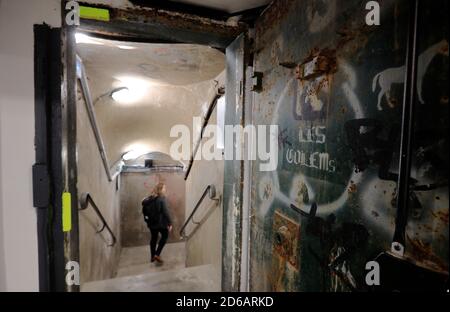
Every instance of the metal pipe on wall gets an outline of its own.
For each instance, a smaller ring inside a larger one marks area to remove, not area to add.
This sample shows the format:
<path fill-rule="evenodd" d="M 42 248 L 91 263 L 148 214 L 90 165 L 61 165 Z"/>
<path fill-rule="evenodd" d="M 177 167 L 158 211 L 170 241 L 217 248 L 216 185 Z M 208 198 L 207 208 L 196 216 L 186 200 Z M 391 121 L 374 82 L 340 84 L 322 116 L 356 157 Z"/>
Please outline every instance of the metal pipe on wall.
<path fill-rule="evenodd" d="M 105 149 L 105 146 L 99 131 L 98 127 L 91 95 L 89 88 L 85 71 L 84 65 L 80 57 L 77 55 L 77 76 L 80 80 L 83 94 L 85 98 L 85 103 L 89 118 L 94 134 L 103 164 L 109 182 L 113 181 Z"/>
<path fill-rule="evenodd" d="M 399 177 L 397 185 L 398 192 L 397 201 L 397 214 L 395 222 L 395 229 L 391 251 L 401 257 L 404 256 L 406 240 L 406 230 L 409 206 L 412 159 L 412 150 L 415 120 L 415 110 L 417 99 L 416 92 L 417 88 L 418 44 L 418 27 L 420 7 L 420 0 L 415 0 L 410 2 L 409 25 L 409 34 L 407 44 L 407 55 L 405 75 L 405 81 L 403 101 L 402 124 L 400 147 L 399 172 Z"/>

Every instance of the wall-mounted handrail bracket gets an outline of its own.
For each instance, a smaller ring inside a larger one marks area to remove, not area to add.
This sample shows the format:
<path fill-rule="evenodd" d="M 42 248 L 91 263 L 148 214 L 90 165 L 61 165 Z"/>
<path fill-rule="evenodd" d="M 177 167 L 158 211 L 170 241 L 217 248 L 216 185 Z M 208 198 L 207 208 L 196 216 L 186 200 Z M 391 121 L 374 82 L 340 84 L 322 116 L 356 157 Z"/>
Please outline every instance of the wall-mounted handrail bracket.
<path fill-rule="evenodd" d="M 106 225 L 107 224 L 103 224 L 102 228 L 100 230 L 96 231 L 97 234 L 100 233 L 105 229 Z"/>
<path fill-rule="evenodd" d="M 193 219 L 196 212 L 200 206 L 207 194 L 210 200 L 216 201 L 217 205 L 220 201 L 220 198 L 217 198 L 217 196 L 216 189 L 214 185 L 208 185 L 205 189 L 202 195 L 195 206 L 193 210 L 183 225 L 180 231 L 180 235 L 181 239 L 185 240 L 185 239 L 189 238 L 189 235 L 186 235 L 185 230 L 188 224 L 192 221 L 192 223 L 198 226 L 203 222 L 197 222 Z"/>
<path fill-rule="evenodd" d="M 93 209 L 102 222 L 102 228 L 95 232 L 98 234 L 104 231 L 106 227 L 112 238 L 112 242 L 107 247 L 111 247 L 115 245 L 117 240 L 113 232 L 107 223 L 101 212 L 89 193 L 82 193 L 80 197 L 80 211 L 85 210 L 89 207 L 89 203 Z"/>

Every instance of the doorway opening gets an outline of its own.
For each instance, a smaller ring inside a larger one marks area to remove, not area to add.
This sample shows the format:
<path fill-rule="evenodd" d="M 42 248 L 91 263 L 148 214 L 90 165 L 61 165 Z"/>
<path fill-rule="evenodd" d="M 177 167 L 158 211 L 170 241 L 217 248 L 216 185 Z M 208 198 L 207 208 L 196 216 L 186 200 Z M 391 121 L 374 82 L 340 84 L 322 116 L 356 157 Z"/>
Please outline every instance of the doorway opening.
<path fill-rule="evenodd" d="M 189 159 L 173 159 L 173 146 L 177 138 L 177 127 L 187 128 L 195 140 L 196 120 L 204 120 L 209 110 L 208 124 L 213 125 L 224 116 L 217 116 L 217 95 L 225 83 L 225 56 L 222 51 L 203 45 L 174 43 L 150 43 L 110 40 L 78 32 L 75 33 L 77 60 L 77 186 L 81 209 L 78 218 L 81 291 L 135 290 L 140 291 L 181 291 L 190 289 L 205 290 L 220 290 L 221 268 L 222 213 L 220 197 L 223 189 L 223 162 L 198 160 L 189 166 Z M 172 223 L 172 230 L 161 254 L 164 264 L 150 262 L 150 232 L 144 220 L 141 203 L 152 191 L 158 183 L 165 183 L 167 191 L 165 196 Z M 202 202 L 192 221 L 185 225 L 187 217 L 191 214 L 203 192 L 210 185 L 214 185 L 216 192 L 214 199 Z M 186 272 L 189 278 L 179 279 L 180 272 Z M 165 282 L 161 289 L 161 280 Z"/>
<path fill-rule="evenodd" d="M 155 184 L 162 182 L 168 187 L 168 203 L 175 207 L 173 233 L 165 250 L 168 256 L 172 252 L 186 271 L 191 276 L 205 276 L 203 287 L 209 290 L 239 291 L 241 282 L 241 243 L 249 238 L 243 234 L 243 195 L 244 165 L 242 160 L 214 161 L 198 159 L 199 146 L 209 138 L 204 135 L 206 125 L 245 125 L 246 97 L 246 72 L 250 63 L 248 30 L 269 1 L 263 0 L 263 7 L 226 14 L 218 19 L 189 12 L 178 12 L 145 6 L 111 7 L 79 3 L 90 12 L 82 17 L 80 26 L 63 25 L 58 40 L 60 48 L 60 68 L 52 74 L 61 93 L 56 92 L 46 126 L 52 126 L 53 133 L 41 134 L 53 142 L 52 149 L 58 164 L 50 169 L 50 182 L 55 191 L 41 216 L 42 222 L 54 210 L 56 219 L 38 234 L 44 243 L 50 230 L 54 232 L 54 243 L 40 247 L 40 258 L 58 259 L 57 266 L 42 260 L 42 264 L 52 275 L 51 281 L 41 273 L 42 288 L 61 291 L 81 291 L 86 284 L 121 278 L 116 286 L 95 285 L 85 290 L 118 290 L 144 266 L 149 267 L 148 234 L 141 211 L 142 197 L 148 196 Z M 192 146 L 187 159 L 179 159 L 171 153 L 172 142 L 178 138 L 173 128 L 181 125 L 187 128 Z M 212 146 L 220 151 L 226 144 L 219 136 Z M 169 290 L 196 289 L 186 285 Z M 134 290 L 157 290 L 142 280 L 147 288 Z M 62 15 L 67 13 L 63 2 Z M 138 257 L 147 259 L 134 263 Z M 165 268 L 171 268 L 167 260 Z"/>

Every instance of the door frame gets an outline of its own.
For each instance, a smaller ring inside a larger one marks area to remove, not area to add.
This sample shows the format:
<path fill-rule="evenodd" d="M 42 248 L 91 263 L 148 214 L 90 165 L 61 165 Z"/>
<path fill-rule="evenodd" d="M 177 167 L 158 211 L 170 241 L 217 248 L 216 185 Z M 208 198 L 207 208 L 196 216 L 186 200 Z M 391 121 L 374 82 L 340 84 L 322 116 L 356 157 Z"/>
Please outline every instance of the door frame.
<path fill-rule="evenodd" d="M 125 10 L 102 5 L 84 4 L 92 7 L 107 8 L 110 12 L 111 20 L 107 22 L 81 19 L 79 26 L 66 25 L 66 5 L 69 0 L 63 0 L 61 4 L 62 27 L 52 29 L 46 25 L 36 25 L 35 30 L 35 74 L 36 166 L 34 166 L 33 185 L 38 218 L 39 282 L 41 291 L 76 292 L 80 291 L 80 285 L 69 285 L 66 281 L 66 274 L 73 269 L 69 262 L 75 261 L 79 263 L 79 233 L 78 210 L 79 205 L 77 185 L 77 122 L 76 99 L 76 51 L 75 32 L 83 32 L 95 37 L 116 40 L 153 43 L 186 43 L 208 45 L 223 51 L 237 37 L 249 29 L 241 24 L 237 27 L 227 25 L 223 22 L 204 18 L 195 18 L 188 14 L 177 14 L 180 23 L 172 23 L 170 13 L 151 9 L 129 9 Z M 63 208 L 62 193 L 70 193 L 71 197 L 70 206 L 71 230 L 63 233 Z M 48 187 L 47 202 L 37 195 Z M 42 171 L 47 178 L 42 180 Z"/>
<path fill-rule="evenodd" d="M 37 211 L 39 280 L 39 291 L 63 291 L 64 287 L 62 283 L 64 270 L 64 239 L 62 230 L 61 203 L 59 199 L 62 195 L 61 188 L 63 177 L 61 151 L 61 106 L 61 40 L 61 28 L 51 28 L 47 25 L 34 25 L 34 34 L 35 46 L 34 50 L 35 66 L 34 74 L 35 78 L 35 155 L 36 162 L 33 166 L 33 205 Z"/>

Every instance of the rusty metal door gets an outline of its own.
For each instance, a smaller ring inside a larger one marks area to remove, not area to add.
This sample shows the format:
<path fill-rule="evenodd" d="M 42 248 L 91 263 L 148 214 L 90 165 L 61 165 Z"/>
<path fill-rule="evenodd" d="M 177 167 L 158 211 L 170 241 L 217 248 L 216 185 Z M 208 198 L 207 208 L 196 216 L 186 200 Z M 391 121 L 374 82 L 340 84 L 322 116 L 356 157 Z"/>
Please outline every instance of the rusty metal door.
<path fill-rule="evenodd" d="M 243 167 L 244 163 L 241 157 L 231 157 L 231 155 L 226 155 L 224 167 L 223 212 L 222 273 L 222 291 L 238 291 L 240 287 L 241 244 L 242 222 L 243 184 Z M 226 48 L 226 91 L 225 126 L 241 126 L 244 122 L 244 97 L 245 75 L 244 62 L 246 50 L 245 47 L 245 35 L 241 34 Z M 234 144 L 241 144 L 240 140 L 234 143 L 234 138 L 225 137 L 225 146 L 234 146 Z M 234 153 L 234 148 L 226 151 Z"/>
<path fill-rule="evenodd" d="M 271 172 L 259 172 L 259 160 L 253 161 L 250 263 L 250 291 L 365 291 L 371 289 L 366 281 L 366 265 L 380 253 L 390 249 L 395 227 L 399 157 L 408 27 L 408 0 L 380 0 L 380 25 L 367 25 L 367 1 L 351 0 L 277 0 L 269 7 L 256 23 L 253 51 L 253 67 L 262 77 L 262 87 L 253 94 L 253 121 L 255 125 L 278 125 L 278 168 Z M 425 2 L 419 16 L 416 119 L 415 123 L 408 220 L 406 231 L 406 258 L 417 266 L 448 276 L 449 248 L 448 217 L 449 213 L 448 190 L 448 33 L 448 2 L 442 1 Z"/>

